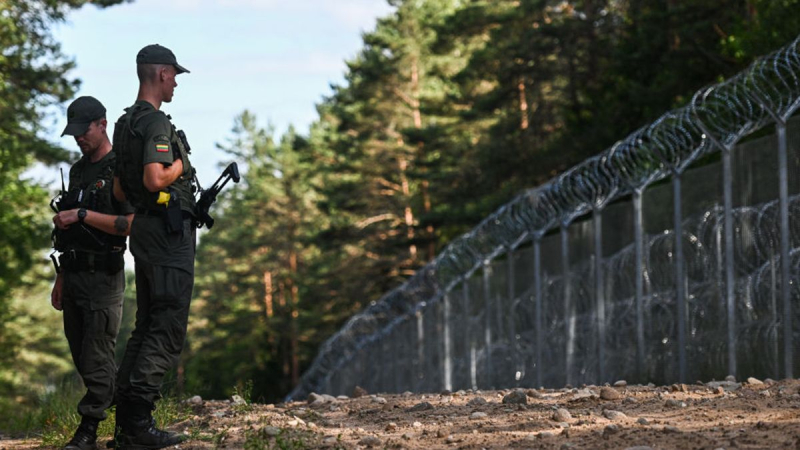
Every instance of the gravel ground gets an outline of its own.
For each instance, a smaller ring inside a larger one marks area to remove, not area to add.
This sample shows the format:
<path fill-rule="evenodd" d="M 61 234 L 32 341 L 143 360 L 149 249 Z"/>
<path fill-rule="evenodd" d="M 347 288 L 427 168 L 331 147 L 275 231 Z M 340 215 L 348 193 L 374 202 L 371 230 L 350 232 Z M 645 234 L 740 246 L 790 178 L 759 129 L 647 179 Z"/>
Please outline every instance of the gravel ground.
<path fill-rule="evenodd" d="M 464 391 L 429 394 L 363 394 L 356 398 L 313 395 L 307 401 L 273 405 L 235 403 L 231 401 L 205 401 L 196 397 L 189 401 L 194 413 L 188 420 L 169 428 L 189 433 L 193 438 L 176 448 L 185 449 L 237 448 L 314 448 L 499 449 L 503 448 L 588 449 L 800 449 L 800 380 L 785 380 L 778 382 L 751 379 L 744 382 L 727 381 L 657 387 L 628 385 L 621 381 L 612 386 L 532 390 Z M 39 448 L 35 441 L 0 440 L 0 448 Z"/>

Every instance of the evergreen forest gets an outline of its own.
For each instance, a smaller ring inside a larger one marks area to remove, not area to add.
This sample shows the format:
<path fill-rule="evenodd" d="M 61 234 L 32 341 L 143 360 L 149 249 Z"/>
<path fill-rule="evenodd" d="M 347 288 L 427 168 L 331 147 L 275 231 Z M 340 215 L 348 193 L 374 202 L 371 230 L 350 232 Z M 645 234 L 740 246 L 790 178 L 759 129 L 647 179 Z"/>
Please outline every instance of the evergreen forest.
<path fill-rule="evenodd" d="M 215 207 L 216 226 L 199 238 L 193 303 L 186 346 L 178 367 L 166 385 L 174 394 L 221 398 L 246 390 L 254 401 L 278 402 L 296 383 L 322 344 L 351 316 L 415 273 L 451 241 L 525 188 L 533 187 L 610 145 L 669 109 L 685 104 L 697 89 L 735 74 L 755 58 L 792 41 L 800 29 L 800 0 L 389 0 L 393 11 L 362 36 L 362 48 L 347 64 L 345 80 L 317 103 L 318 116 L 306 134 L 290 129 L 282 135 L 246 109 L 231 121 L 231 131 L 216 144 L 242 169 L 243 182 L 226 189 Z M 21 407 L 35 407 L 38 397 L 75 377 L 58 316 L 52 313 L 48 300 L 54 273 L 48 259 L 52 191 L 22 176 L 34 164 L 52 165 L 75 159 L 75 154 L 41 137 L 48 108 L 69 103 L 81 82 L 68 76 L 75 62 L 63 54 L 49 29 L 86 3 L 109 8 L 121 0 L 6 0 L 0 6 L 0 242 L 0 418 Z M 121 342 L 130 331 L 135 295 L 130 281 Z"/>

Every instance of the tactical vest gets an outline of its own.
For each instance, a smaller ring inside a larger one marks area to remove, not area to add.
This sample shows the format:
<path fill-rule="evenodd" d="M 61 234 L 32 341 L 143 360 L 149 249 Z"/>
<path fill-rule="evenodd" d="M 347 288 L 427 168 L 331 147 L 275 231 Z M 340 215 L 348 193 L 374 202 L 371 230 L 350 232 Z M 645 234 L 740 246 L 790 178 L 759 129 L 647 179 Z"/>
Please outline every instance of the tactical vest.
<path fill-rule="evenodd" d="M 72 166 L 69 173 L 70 180 L 69 189 L 64 195 L 59 205 L 61 211 L 79 208 L 83 208 L 100 213 L 112 215 L 117 215 L 112 202 L 114 169 L 116 162 L 116 155 L 113 151 L 100 161 L 101 166 L 97 168 L 98 178 L 81 183 L 84 166 L 90 162 L 83 160 Z M 74 224 L 65 230 L 55 228 L 53 236 L 54 248 L 62 253 L 73 250 L 94 253 L 107 253 L 124 250 L 127 237 L 109 234 L 84 224 Z"/>
<path fill-rule="evenodd" d="M 138 131 L 137 124 L 146 116 L 153 114 L 163 114 L 163 112 L 152 109 L 142 109 L 138 104 L 125 109 L 126 113 L 121 116 L 116 123 L 113 140 L 118 160 L 116 168 L 122 188 L 128 200 L 136 209 L 153 210 L 164 210 L 164 206 L 157 203 L 159 192 L 149 192 L 143 184 L 144 170 L 144 136 Z M 193 193 L 194 170 L 188 158 L 188 152 L 183 142 L 179 137 L 175 126 L 171 124 L 171 131 L 170 140 L 171 148 L 177 149 L 183 164 L 183 174 L 170 186 L 175 189 L 180 197 L 181 209 L 195 215 L 195 199 Z"/>

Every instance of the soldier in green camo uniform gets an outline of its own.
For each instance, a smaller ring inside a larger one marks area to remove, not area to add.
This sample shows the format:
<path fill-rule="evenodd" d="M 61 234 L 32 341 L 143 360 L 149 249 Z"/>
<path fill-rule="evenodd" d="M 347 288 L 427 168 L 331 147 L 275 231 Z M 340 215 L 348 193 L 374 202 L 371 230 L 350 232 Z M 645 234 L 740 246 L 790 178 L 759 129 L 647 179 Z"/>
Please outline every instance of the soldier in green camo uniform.
<path fill-rule="evenodd" d="M 122 449 L 161 448 L 181 442 L 185 436 L 158 429 L 152 417 L 165 373 L 176 364 L 184 343 L 194 279 L 195 226 L 194 172 L 188 158 L 188 148 L 182 132 L 177 131 L 171 122 L 171 118 L 160 110 L 162 104 L 172 101 L 177 75 L 189 71 L 177 63 L 174 55 L 168 48 L 155 44 L 144 47 L 137 55 L 137 73 L 140 84 L 137 100 L 117 121 L 113 141 L 118 153 L 115 194 L 120 199 L 127 199 L 135 208 L 136 214 L 131 233 L 131 250 L 136 263 L 137 310 L 135 328 L 129 341 L 118 374 L 115 445 Z"/>
<path fill-rule="evenodd" d="M 98 423 L 106 418 L 105 410 L 111 405 L 114 396 L 116 369 L 114 358 L 115 344 L 121 321 L 123 294 L 125 284 L 123 254 L 134 211 L 129 203 L 116 201 L 112 193 L 115 158 L 106 130 L 105 107 L 93 97 L 84 96 L 75 100 L 67 109 L 68 123 L 63 133 L 74 136 L 83 156 L 70 170 L 69 190 L 62 194 L 58 213 L 53 217 L 55 249 L 61 252 L 57 265 L 58 274 L 51 295 L 51 303 L 55 309 L 63 311 L 64 327 L 74 362 L 88 390 L 77 406 L 83 420 L 65 449 L 95 449 Z"/>

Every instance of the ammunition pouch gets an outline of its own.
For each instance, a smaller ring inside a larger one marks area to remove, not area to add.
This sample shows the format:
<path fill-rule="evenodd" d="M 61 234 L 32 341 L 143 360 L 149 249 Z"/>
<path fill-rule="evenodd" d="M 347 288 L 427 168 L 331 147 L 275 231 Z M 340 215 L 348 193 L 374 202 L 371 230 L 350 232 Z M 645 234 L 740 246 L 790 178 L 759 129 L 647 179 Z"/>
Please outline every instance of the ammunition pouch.
<path fill-rule="evenodd" d="M 164 215 L 167 232 L 168 234 L 177 233 L 183 233 L 183 214 L 182 214 L 180 198 L 177 192 L 172 188 L 169 189 L 171 198 L 167 207 Z"/>
<path fill-rule="evenodd" d="M 101 270 L 111 275 L 115 274 L 124 268 L 124 247 L 122 250 L 109 253 L 96 253 L 76 251 L 75 250 L 62 253 L 58 259 L 61 269 L 68 272 L 79 272 L 86 271 L 93 272 Z"/>

